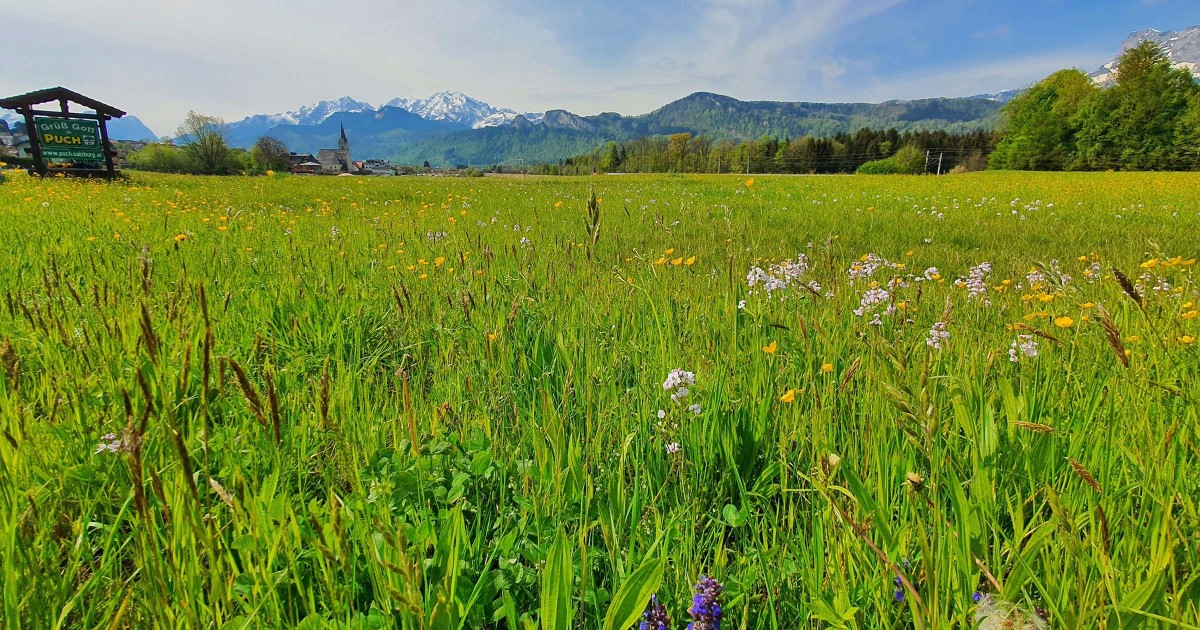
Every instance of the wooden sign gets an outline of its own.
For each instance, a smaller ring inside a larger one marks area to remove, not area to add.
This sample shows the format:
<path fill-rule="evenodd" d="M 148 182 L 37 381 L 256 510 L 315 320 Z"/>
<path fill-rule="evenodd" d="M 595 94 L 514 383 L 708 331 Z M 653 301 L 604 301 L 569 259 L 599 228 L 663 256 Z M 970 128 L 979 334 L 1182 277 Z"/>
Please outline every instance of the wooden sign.
<path fill-rule="evenodd" d="M 104 161 L 104 157 L 98 120 L 75 120 L 37 117 L 35 122 L 42 155 L 49 160 L 56 162 L 89 162 L 100 163 Z"/>
<path fill-rule="evenodd" d="M 34 164 L 29 173 L 44 176 L 54 174 L 112 178 L 117 175 L 114 162 L 117 152 L 111 145 L 108 135 L 106 121 L 126 115 L 124 111 L 60 86 L 0 99 L 0 108 L 15 110 L 23 116 L 30 141 L 30 151 Z M 71 103 L 92 111 L 71 111 Z M 45 104 L 57 104 L 57 110 L 39 108 Z"/>

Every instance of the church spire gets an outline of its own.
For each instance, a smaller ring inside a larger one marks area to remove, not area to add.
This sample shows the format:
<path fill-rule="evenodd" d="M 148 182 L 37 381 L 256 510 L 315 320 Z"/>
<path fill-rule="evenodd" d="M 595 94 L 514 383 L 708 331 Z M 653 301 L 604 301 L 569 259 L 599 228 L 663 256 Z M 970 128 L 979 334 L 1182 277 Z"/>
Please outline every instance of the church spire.
<path fill-rule="evenodd" d="M 340 124 L 339 150 L 348 151 L 349 149 L 349 143 L 344 129 L 344 125 Z"/>

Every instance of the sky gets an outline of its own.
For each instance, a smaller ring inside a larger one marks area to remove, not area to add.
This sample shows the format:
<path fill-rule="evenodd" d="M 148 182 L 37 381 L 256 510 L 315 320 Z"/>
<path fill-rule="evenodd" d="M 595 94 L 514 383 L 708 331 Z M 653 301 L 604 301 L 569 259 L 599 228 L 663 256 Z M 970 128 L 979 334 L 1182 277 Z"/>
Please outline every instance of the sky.
<path fill-rule="evenodd" d="M 161 136 L 173 132 L 189 109 L 235 121 L 247 115 L 288 111 L 319 100 L 348 96 L 378 105 L 395 97 L 424 97 L 441 90 L 461 91 L 496 106 L 531 112 L 560 107 L 584 116 L 607 111 L 639 115 L 696 91 L 716 92 L 744 100 L 863 101 L 973 95 L 1023 87 L 1061 68 L 1077 67 L 1091 72 L 1114 56 L 1127 34 L 1141 29 L 1177 30 L 1200 23 L 1200 1 L 1184 0 L 611 0 L 605 2 L 522 0 L 204 0 L 118 0 L 108 3 L 56 0 L 50 10 L 41 2 L 11 3 L 0 15 L 8 51 L 0 78 L 0 95 L 6 96 L 60 84 L 135 114 Z"/>

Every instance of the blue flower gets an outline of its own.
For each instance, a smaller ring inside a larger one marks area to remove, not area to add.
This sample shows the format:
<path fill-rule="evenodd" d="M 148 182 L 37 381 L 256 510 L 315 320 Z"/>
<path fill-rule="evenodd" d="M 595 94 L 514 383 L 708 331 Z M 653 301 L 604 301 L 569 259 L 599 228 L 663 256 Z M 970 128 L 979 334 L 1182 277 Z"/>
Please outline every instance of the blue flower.
<path fill-rule="evenodd" d="M 719 630 L 723 612 L 719 599 L 724 589 L 723 585 L 715 579 L 703 575 L 694 588 L 693 604 L 688 611 L 693 620 L 688 626 L 688 630 Z"/>
<path fill-rule="evenodd" d="M 896 602 L 903 603 L 906 597 L 903 578 L 899 572 L 893 578 L 894 591 L 893 595 Z M 911 563 L 906 559 L 902 559 L 902 574 L 908 574 L 911 570 Z M 912 582 L 912 585 L 915 590 L 920 590 L 920 582 Z"/>
<path fill-rule="evenodd" d="M 671 619 L 665 607 L 654 594 L 642 616 L 642 622 L 640 623 L 639 630 L 669 630 Z"/>

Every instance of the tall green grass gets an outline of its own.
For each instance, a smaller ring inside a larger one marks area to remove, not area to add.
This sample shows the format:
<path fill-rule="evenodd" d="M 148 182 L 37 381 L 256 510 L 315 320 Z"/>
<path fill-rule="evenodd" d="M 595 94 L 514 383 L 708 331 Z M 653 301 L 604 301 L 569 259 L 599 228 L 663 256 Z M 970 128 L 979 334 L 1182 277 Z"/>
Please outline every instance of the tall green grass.
<path fill-rule="evenodd" d="M 723 581 L 726 628 L 972 628 L 979 612 L 1015 606 L 1013 616 L 1066 628 L 1200 627 L 1199 336 L 1196 273 L 1200 175 L 986 173 L 951 177 L 606 177 L 590 179 L 294 178 L 198 178 L 143 175 L 115 184 L 16 177 L 0 187 L 0 430 L 0 570 L 5 627 L 214 627 L 501 628 L 626 627 L 655 591 L 683 628 L 695 580 L 706 574 Z M 820 288 L 754 294 L 746 274 L 800 254 Z M 676 367 L 696 373 L 686 404 L 701 404 L 699 416 L 672 402 L 661 384 Z M 873 282 L 890 292 L 879 327 L 853 313 Z M 985 261 L 993 268 L 979 297 L 954 282 Z M 893 263 L 853 283 L 847 273 L 869 253 Z M 1037 343 L 1037 357 L 1008 358 L 1020 334 Z M 939 351 L 927 344 L 930 327 L 941 320 L 951 334 Z"/>

